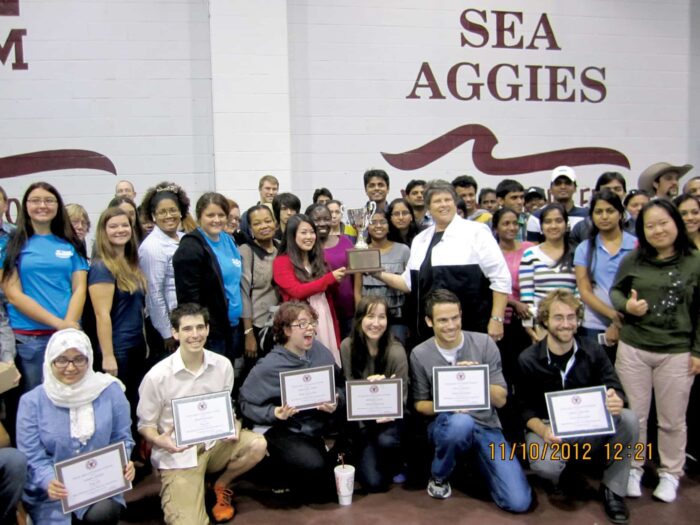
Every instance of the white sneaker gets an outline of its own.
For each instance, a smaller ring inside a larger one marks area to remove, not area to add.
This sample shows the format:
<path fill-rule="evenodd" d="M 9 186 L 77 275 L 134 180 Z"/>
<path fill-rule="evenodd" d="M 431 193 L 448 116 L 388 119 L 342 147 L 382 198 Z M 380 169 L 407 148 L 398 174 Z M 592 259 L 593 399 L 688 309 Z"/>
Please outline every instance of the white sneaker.
<path fill-rule="evenodd" d="M 673 502 L 676 498 L 679 481 L 675 476 L 664 472 L 659 475 L 659 482 L 653 493 L 654 497 L 662 501 L 669 503 Z"/>
<path fill-rule="evenodd" d="M 627 492 L 626 496 L 632 498 L 638 498 L 642 496 L 641 484 L 643 473 L 644 472 L 638 469 L 633 468 L 630 470 L 627 487 Z"/>

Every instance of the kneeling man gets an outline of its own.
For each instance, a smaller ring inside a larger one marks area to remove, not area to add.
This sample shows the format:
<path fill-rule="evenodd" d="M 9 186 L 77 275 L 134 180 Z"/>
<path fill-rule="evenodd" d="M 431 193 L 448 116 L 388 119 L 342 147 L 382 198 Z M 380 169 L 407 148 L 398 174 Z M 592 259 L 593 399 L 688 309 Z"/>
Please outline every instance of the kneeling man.
<path fill-rule="evenodd" d="M 208 524 L 209 520 L 205 509 L 204 486 L 205 474 L 222 472 L 213 484 L 217 502 L 211 511 L 216 522 L 230 521 L 234 514 L 229 483 L 262 460 L 266 453 L 266 442 L 263 436 L 241 428 L 240 422 L 236 421 L 237 436 L 188 447 L 177 447 L 174 437 L 171 399 L 232 390 L 234 380 L 233 367 L 228 359 L 204 348 L 209 330 L 208 311 L 194 303 L 179 305 L 170 315 L 173 336 L 180 346 L 173 354 L 155 365 L 146 375 L 139 389 L 140 400 L 137 409 L 139 433 L 153 445 L 151 460 L 161 477 L 161 501 L 166 523 L 179 525 Z"/>
<path fill-rule="evenodd" d="M 546 330 L 546 337 L 522 352 L 518 359 L 519 371 L 515 387 L 516 397 L 522 416 L 527 428 L 526 441 L 528 454 L 538 456 L 529 458 L 532 471 L 556 485 L 566 465 L 562 457 L 582 461 L 601 454 L 606 463 L 601 489 L 606 515 L 612 523 L 628 523 L 629 513 L 625 502 L 632 457 L 638 437 L 638 421 L 631 410 L 624 408 L 625 394 L 609 358 L 599 345 L 588 345 L 584 339 L 574 337 L 579 323 L 583 316 L 584 308 L 581 301 L 565 290 L 551 291 L 539 304 L 537 320 Z M 615 432 L 611 434 L 570 438 L 561 439 L 554 436 L 548 418 L 545 393 L 603 385 L 607 388 L 606 406 L 615 423 Z M 571 445 L 565 449 L 562 444 Z"/>
<path fill-rule="evenodd" d="M 426 322 L 433 330 L 435 336 L 417 346 L 411 353 L 410 362 L 413 396 L 417 412 L 432 419 L 428 427 L 428 436 L 435 449 L 431 469 L 431 478 L 427 490 L 430 496 L 440 499 L 450 498 L 451 489 L 448 479 L 459 460 L 471 450 L 475 452 L 479 467 L 489 485 L 492 498 L 499 507 L 510 512 L 526 512 L 531 505 L 531 490 L 517 459 L 511 459 L 510 446 L 505 440 L 495 408 L 505 406 L 507 394 L 506 382 L 503 377 L 499 351 L 492 339 L 486 334 L 460 330 L 462 315 L 459 298 L 451 291 L 439 289 L 429 293 L 426 299 Z M 491 408 L 486 410 L 443 412 L 436 414 L 433 401 L 433 367 L 454 365 L 468 366 L 478 364 L 489 364 L 490 400 Z M 502 448 L 505 452 L 502 456 L 493 452 Z"/>

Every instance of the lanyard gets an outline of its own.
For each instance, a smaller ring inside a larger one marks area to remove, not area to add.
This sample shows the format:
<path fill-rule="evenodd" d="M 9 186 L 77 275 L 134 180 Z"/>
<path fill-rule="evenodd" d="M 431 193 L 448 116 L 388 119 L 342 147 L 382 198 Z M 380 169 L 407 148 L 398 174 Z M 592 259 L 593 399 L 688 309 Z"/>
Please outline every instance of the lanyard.
<path fill-rule="evenodd" d="M 573 367 L 575 363 L 575 358 L 577 350 L 578 350 L 576 342 L 574 340 L 573 352 L 572 356 L 569 358 L 563 371 L 559 370 L 562 382 L 562 388 L 566 389 L 566 380 L 567 376 Z M 548 363 L 551 365 L 550 351 L 547 347 L 547 351 Z"/>

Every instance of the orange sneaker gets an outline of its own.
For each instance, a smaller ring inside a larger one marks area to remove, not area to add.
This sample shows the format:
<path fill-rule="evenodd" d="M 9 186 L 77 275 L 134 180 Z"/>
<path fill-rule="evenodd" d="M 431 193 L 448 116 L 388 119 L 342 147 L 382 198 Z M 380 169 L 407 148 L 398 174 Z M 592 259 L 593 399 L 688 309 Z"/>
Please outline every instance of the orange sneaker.
<path fill-rule="evenodd" d="M 214 490 L 216 497 L 216 502 L 212 509 L 212 515 L 215 521 L 218 523 L 229 521 L 234 517 L 235 509 L 231 501 L 233 495 L 233 491 L 221 485 L 214 485 Z"/>

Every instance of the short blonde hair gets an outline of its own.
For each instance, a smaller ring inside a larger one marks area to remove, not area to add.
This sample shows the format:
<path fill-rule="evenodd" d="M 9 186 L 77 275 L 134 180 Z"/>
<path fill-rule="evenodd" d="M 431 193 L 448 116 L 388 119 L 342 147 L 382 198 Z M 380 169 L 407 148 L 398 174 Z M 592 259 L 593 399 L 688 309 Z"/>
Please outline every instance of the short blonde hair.
<path fill-rule="evenodd" d="M 71 221 L 80 219 L 84 220 L 87 226 L 87 230 L 89 231 L 91 227 L 91 223 L 87 212 L 84 207 L 79 204 L 75 203 L 70 203 L 65 205 L 66 211 Z"/>
<path fill-rule="evenodd" d="M 577 318 L 580 322 L 584 316 L 584 305 L 571 291 L 563 289 L 557 289 L 548 293 L 539 303 L 537 313 L 537 321 L 539 324 L 544 326 L 549 319 L 549 317 L 552 306 L 555 302 L 560 302 L 572 308 L 576 313 Z"/>
<path fill-rule="evenodd" d="M 268 182 L 275 185 L 279 188 L 279 182 L 277 178 L 275 176 L 271 175 L 264 175 L 259 181 L 259 185 L 258 189 L 261 190 L 265 182 Z"/>

